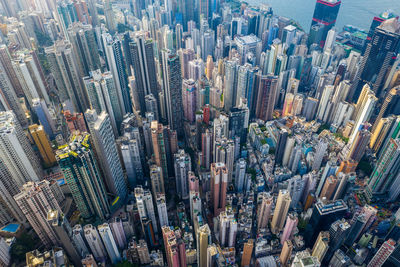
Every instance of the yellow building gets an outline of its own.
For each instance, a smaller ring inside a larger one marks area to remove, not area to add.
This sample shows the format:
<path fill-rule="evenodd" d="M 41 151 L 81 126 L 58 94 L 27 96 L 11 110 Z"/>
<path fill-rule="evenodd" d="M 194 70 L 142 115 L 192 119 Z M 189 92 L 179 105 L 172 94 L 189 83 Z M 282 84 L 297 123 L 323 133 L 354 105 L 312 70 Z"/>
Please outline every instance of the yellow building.
<path fill-rule="evenodd" d="M 316 257 L 321 263 L 329 247 L 329 239 L 330 237 L 329 232 L 320 232 L 316 242 L 315 243 L 312 252 L 312 256 Z"/>
<path fill-rule="evenodd" d="M 46 166 L 51 166 L 55 164 L 56 163 L 56 159 L 52 149 L 49 141 L 43 128 L 43 126 L 35 124 L 29 126 L 29 131 L 35 143 Z"/>

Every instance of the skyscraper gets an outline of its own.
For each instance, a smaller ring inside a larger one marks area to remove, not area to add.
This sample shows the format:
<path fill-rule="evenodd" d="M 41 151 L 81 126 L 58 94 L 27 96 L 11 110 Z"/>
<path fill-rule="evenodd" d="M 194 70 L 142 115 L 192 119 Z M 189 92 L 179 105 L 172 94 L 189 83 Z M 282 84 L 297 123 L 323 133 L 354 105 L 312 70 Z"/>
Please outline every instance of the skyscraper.
<path fill-rule="evenodd" d="M 400 139 L 390 139 L 390 140 L 383 149 L 383 151 L 374 169 L 368 182 L 368 186 L 369 186 L 373 193 L 384 193 L 391 185 L 396 177 L 400 167 Z"/>
<path fill-rule="evenodd" d="M 98 226 L 98 231 L 104 244 L 106 250 L 110 260 L 113 264 L 120 261 L 121 257 L 117 246 L 108 223 L 105 223 Z"/>
<path fill-rule="evenodd" d="M 2 110 L 11 110 L 15 113 L 16 117 L 21 125 L 21 126 L 25 127 L 28 123 L 26 116 L 19 102 L 16 94 L 14 90 L 15 90 L 7 75 L 5 67 L 1 63 L 0 66 L 0 84 L 2 95 L 0 102 L 1 111 Z"/>
<path fill-rule="evenodd" d="M 114 79 L 113 75 L 109 72 L 105 72 L 103 73 L 99 70 L 95 70 L 90 72 L 90 76 L 84 77 L 83 82 L 85 86 L 91 108 L 95 110 L 99 114 L 104 111 L 108 113 L 114 133 L 117 137 L 120 125 L 123 119 L 124 114 L 124 109 L 123 104 L 120 99 L 121 94 L 117 90 L 115 86 Z"/>
<path fill-rule="evenodd" d="M 333 197 L 338 184 L 338 179 L 334 176 L 332 175 L 327 178 L 325 182 L 320 195 L 319 196 L 320 200 L 321 199 L 331 200 Z"/>
<path fill-rule="evenodd" d="M 272 76 L 262 75 L 257 73 L 257 79 L 259 79 L 259 83 L 256 108 L 255 113 L 256 118 L 260 119 L 265 121 L 272 120 L 273 116 L 273 113 L 275 105 L 275 101 L 278 88 L 277 87 L 277 76 Z"/>
<path fill-rule="evenodd" d="M 101 238 L 97 230 L 93 225 L 89 224 L 88 224 L 84 226 L 84 235 L 87 243 L 96 261 L 105 261 L 107 258 L 106 251 L 104 246 L 101 240 Z"/>
<path fill-rule="evenodd" d="M 317 0 L 316 5 L 314 10 L 314 14 L 312 20 L 311 27 L 318 24 L 323 25 L 322 42 L 321 47 L 323 46 L 327 34 L 330 29 L 335 26 L 337 16 L 338 16 L 339 11 L 341 3 L 341 0 Z"/>
<path fill-rule="evenodd" d="M 164 226 L 169 226 L 168 217 L 167 207 L 166 202 L 165 195 L 161 193 L 158 193 L 156 197 L 156 202 L 158 214 L 159 222 L 161 228 Z"/>
<path fill-rule="evenodd" d="M 185 153 L 185 151 L 183 150 L 179 150 L 177 154 L 174 155 L 174 163 L 176 182 L 176 191 L 179 197 L 183 199 L 188 199 L 189 195 L 189 186 L 188 188 L 189 178 L 188 174 L 190 170 L 191 172 L 191 160 L 189 154 Z"/>
<path fill-rule="evenodd" d="M 121 41 L 117 38 L 113 39 L 110 34 L 104 34 L 102 35 L 105 48 L 106 59 L 107 59 L 108 70 L 111 71 L 115 85 L 116 91 L 123 115 L 128 112 L 132 112 L 132 102 L 130 89 L 128 85 L 128 80 L 126 71 L 125 67 L 125 63 L 122 52 L 122 48 Z"/>
<path fill-rule="evenodd" d="M 238 192 L 242 192 L 243 190 L 244 183 L 246 172 L 246 160 L 242 158 L 241 158 L 236 162 L 235 175 L 235 185 L 236 189 Z"/>
<path fill-rule="evenodd" d="M 396 52 L 400 38 L 400 24 L 396 18 L 392 18 L 385 21 L 379 26 L 375 30 L 374 34 L 371 41 L 367 46 L 365 53 L 361 62 L 360 68 L 351 87 L 348 97 L 349 100 L 356 100 L 360 94 L 362 88 L 365 83 L 369 84 L 377 97 L 382 97 L 386 88 L 382 88 L 386 73 L 393 63 L 393 58 Z"/>
<path fill-rule="evenodd" d="M 157 166 L 161 167 L 162 171 L 163 178 L 166 179 L 173 175 L 174 170 L 173 169 L 174 165 L 173 160 L 173 156 L 177 151 L 177 145 L 175 142 L 176 132 L 172 131 L 167 127 L 164 126 L 156 121 L 151 121 L 151 136 L 155 162 Z"/>
<path fill-rule="evenodd" d="M 68 34 L 68 38 L 72 45 L 76 58 L 81 75 L 89 75 L 90 71 L 92 71 L 101 68 L 99 53 L 97 47 L 95 32 L 91 24 L 83 24 L 78 22 L 71 25 L 67 30 Z"/>
<path fill-rule="evenodd" d="M 253 239 L 249 239 L 244 245 L 243 250 L 241 261 L 241 266 L 246 267 L 250 266 L 251 259 L 252 257 L 252 253 L 254 246 L 254 241 Z"/>
<path fill-rule="evenodd" d="M 196 103 L 197 91 L 196 85 L 194 80 L 190 79 L 186 80 L 183 80 L 182 89 L 182 96 L 183 106 L 184 116 L 187 121 L 191 123 L 195 122 L 195 116 L 197 105 Z"/>
<path fill-rule="evenodd" d="M 397 242 L 392 239 L 388 239 L 390 240 L 385 241 L 374 256 L 367 266 L 367 267 L 382 266 L 388 258 L 393 251 L 394 251 L 396 243 Z"/>
<path fill-rule="evenodd" d="M 73 50 L 72 44 L 65 40 L 58 41 L 52 46 L 45 48 L 46 57 L 49 63 L 50 70 L 53 75 L 60 101 L 67 107 L 64 109 L 78 112 L 84 112 L 89 106 L 89 102 L 86 95 L 81 85 L 80 79 L 81 75 L 76 58 L 77 56 Z"/>
<path fill-rule="evenodd" d="M 146 38 L 144 32 L 137 32 L 133 39 L 129 44 L 129 53 L 132 58 L 128 59 L 133 68 L 135 78 L 136 88 L 140 106 L 139 109 L 142 115 L 144 115 L 146 111 L 145 102 L 145 95 L 151 94 L 158 99 L 159 93 L 156 74 L 156 70 L 154 58 L 154 44 L 152 39 Z"/>
<path fill-rule="evenodd" d="M 182 88 L 181 67 L 179 61 L 179 57 L 175 54 L 167 50 L 163 50 L 161 53 L 162 59 L 163 81 L 163 91 L 165 99 L 165 107 L 168 123 L 171 129 L 177 131 L 178 136 L 183 136 L 183 123 L 182 125 L 183 117 L 182 93 Z"/>
<path fill-rule="evenodd" d="M 352 130 L 352 132 L 349 139 L 349 143 L 353 142 L 360 128 L 361 124 L 368 122 L 369 119 L 378 100 L 374 93 L 370 88 L 368 84 L 365 84 L 357 101 L 355 110 L 353 114 L 354 122 L 354 126 Z"/>
<path fill-rule="evenodd" d="M 282 266 L 287 266 L 288 263 L 290 259 L 292 253 L 293 247 L 293 245 L 291 241 L 290 240 L 286 240 L 283 245 L 283 247 L 281 253 L 279 257 L 280 263 L 281 261 Z"/>
<path fill-rule="evenodd" d="M 276 205 L 272 219 L 271 226 L 271 231 L 274 233 L 279 233 L 283 228 L 291 202 L 291 198 L 289 192 L 285 190 L 280 190 L 279 193 L 277 200 Z"/>
<path fill-rule="evenodd" d="M 317 238 L 319 232 L 323 231 L 327 231 L 332 223 L 338 219 L 343 217 L 343 216 L 347 210 L 347 206 L 343 200 L 335 200 L 337 201 L 325 202 L 326 203 L 320 202 L 316 203 L 312 214 L 308 224 L 307 225 L 305 231 L 304 239 L 307 246 L 311 246 Z"/>
<path fill-rule="evenodd" d="M 77 224 L 73 227 L 72 232 L 72 238 L 73 244 L 78 252 L 82 259 L 86 257 L 86 255 L 89 255 L 89 250 L 84 240 L 83 228 L 82 227 L 80 224 Z"/>
<path fill-rule="evenodd" d="M 141 187 L 136 187 L 134 191 L 135 196 L 139 214 L 140 218 L 141 219 L 143 228 L 145 228 L 142 223 L 148 219 L 152 220 L 151 221 L 152 227 L 157 234 L 158 231 L 157 222 L 156 220 L 154 207 L 151 192 Z"/>
<path fill-rule="evenodd" d="M 5 112 L 0 112 L 0 146 L 1 150 L 0 157 L 12 177 L 19 185 L 23 185 L 25 182 L 32 181 L 39 181 L 42 176 L 42 170 L 39 159 L 34 152 L 24 132 L 13 111 L 7 111 Z"/>
<path fill-rule="evenodd" d="M 285 227 L 281 236 L 281 244 L 284 245 L 284 243 L 286 240 L 290 240 L 292 239 L 298 223 L 297 213 L 290 213 L 287 217 Z"/>
<path fill-rule="evenodd" d="M 66 180 L 68 185 L 71 189 L 72 196 L 83 218 L 89 218 L 93 216 L 103 219 L 107 218 L 110 213 L 110 211 L 105 188 L 97 160 L 95 159 L 88 133 L 81 135 L 73 135 L 69 143 L 63 146 L 59 147 L 56 157 Z"/>
<path fill-rule="evenodd" d="M 47 219 L 48 211 L 55 210 L 62 214 L 61 209 L 49 187 L 49 182 L 45 180 L 38 182 L 27 182 L 22 188 L 20 193 L 14 196 L 16 202 L 39 237 L 42 243 L 48 248 L 55 246 L 58 244 L 57 236 Z"/>
<path fill-rule="evenodd" d="M 229 112 L 231 108 L 236 106 L 237 88 L 237 76 L 238 62 L 233 60 L 229 60 L 224 62 L 224 69 L 225 73 L 224 82 L 224 91 L 223 95 L 224 109 L 227 112 Z"/>
<path fill-rule="evenodd" d="M 44 100 L 38 98 L 34 98 L 31 103 L 32 107 L 38 118 L 40 123 L 43 127 L 43 128 L 51 140 L 55 137 L 55 131 L 56 131 L 55 127 L 55 123 L 49 112 L 48 108 Z"/>
<path fill-rule="evenodd" d="M 312 256 L 316 257 L 321 263 L 327 251 L 328 250 L 330 237 L 329 232 L 320 232 L 316 241 L 314 244 L 312 251 Z"/>
<path fill-rule="evenodd" d="M 86 121 L 87 121 L 97 158 L 98 158 L 100 167 L 103 171 L 106 184 L 109 190 L 114 196 L 120 198 L 123 202 L 127 194 L 127 188 L 122 170 L 121 162 L 119 158 L 114 134 L 112 130 L 110 119 L 108 114 L 104 111 L 98 116 L 96 111 L 92 109 L 85 112 Z"/>
<path fill-rule="evenodd" d="M 60 214 L 58 210 L 50 210 L 47 214 L 47 220 L 53 229 L 59 245 L 61 245 L 67 253 L 70 259 L 75 265 L 79 265 L 81 261 L 81 257 L 80 252 L 74 245 L 72 242 L 72 230 L 70 225 L 67 219 L 64 214 Z"/>
<path fill-rule="evenodd" d="M 196 237 L 197 243 L 197 262 L 199 267 L 208 267 L 207 260 L 207 249 L 209 245 L 211 242 L 211 231 L 207 223 L 198 229 L 197 234 L 197 239 Z"/>
<path fill-rule="evenodd" d="M 261 192 L 259 195 L 259 199 L 261 199 L 261 205 L 259 205 L 259 209 L 257 213 L 258 214 L 257 223 L 258 230 L 266 228 L 268 225 L 269 220 L 273 203 L 273 197 L 269 194 L 265 192 Z"/>
<path fill-rule="evenodd" d="M 50 143 L 43 128 L 43 126 L 35 124 L 29 126 L 29 131 L 39 151 L 44 163 L 46 166 L 50 166 L 54 165 L 55 162 L 56 164 L 56 159 L 51 147 Z"/>
<path fill-rule="evenodd" d="M 219 162 L 217 163 L 211 163 L 211 196 L 213 208 L 214 216 L 215 217 L 219 215 L 219 213 L 225 209 L 226 201 L 226 196 L 228 181 L 228 169 L 224 163 Z"/>

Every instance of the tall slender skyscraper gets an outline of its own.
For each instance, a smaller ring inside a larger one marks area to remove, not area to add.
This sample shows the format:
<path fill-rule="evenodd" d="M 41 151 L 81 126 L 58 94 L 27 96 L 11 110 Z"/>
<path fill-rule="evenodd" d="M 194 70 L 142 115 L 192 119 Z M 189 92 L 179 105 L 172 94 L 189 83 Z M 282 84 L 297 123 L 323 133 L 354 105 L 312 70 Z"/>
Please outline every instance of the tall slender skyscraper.
<path fill-rule="evenodd" d="M 197 258 L 198 266 L 201 267 L 206 267 L 208 266 L 207 261 L 207 249 L 209 245 L 211 242 L 211 231 L 207 223 L 198 229 L 197 234 L 197 239 L 196 237 L 197 243 Z"/>
<path fill-rule="evenodd" d="M 92 109 L 85 112 L 86 121 L 87 121 L 97 158 L 99 159 L 100 168 L 103 170 L 105 181 L 109 191 L 122 201 L 124 201 L 127 194 L 127 187 L 123 173 L 121 164 L 118 153 L 114 134 L 111 125 L 110 119 L 107 113 L 103 111 L 99 116 L 95 110 Z"/>
<path fill-rule="evenodd" d="M 43 126 L 35 124 L 29 126 L 29 131 L 39 151 L 44 163 L 46 166 L 50 166 L 54 165 L 55 162 L 56 164 L 56 159 L 52 149 L 49 141 L 43 128 Z"/>
<path fill-rule="evenodd" d="M 329 232 L 320 232 L 316 241 L 313 247 L 312 252 L 312 256 L 317 257 L 317 258 L 321 263 L 328 249 L 329 245 L 329 236 L 330 238 Z"/>
<path fill-rule="evenodd" d="M 163 86 L 165 102 L 165 107 L 168 123 L 171 129 L 177 131 L 178 136 L 183 136 L 183 123 L 182 125 L 183 117 L 182 92 L 182 85 L 181 70 L 180 66 L 179 57 L 175 54 L 167 50 L 163 50 L 161 53 L 162 58 L 163 80 Z"/>
<path fill-rule="evenodd" d="M 98 226 L 98 231 L 104 244 L 106 250 L 110 260 L 113 264 L 120 261 L 121 257 L 117 246 L 114 238 L 111 231 L 110 227 L 108 223 L 105 223 Z"/>
<path fill-rule="evenodd" d="M 367 46 L 365 53 L 361 62 L 360 68 L 353 83 L 348 96 L 348 100 L 356 101 L 365 83 L 368 83 L 377 97 L 383 97 L 384 92 L 382 86 L 383 86 L 385 77 L 387 72 L 393 63 L 393 58 L 396 54 L 396 49 L 398 49 L 398 45 L 400 38 L 400 24 L 396 18 L 392 18 L 385 21 L 379 26 L 376 29 L 371 41 Z"/>
<path fill-rule="evenodd" d="M 97 48 L 98 46 L 96 40 L 95 32 L 91 24 L 87 24 L 85 25 L 79 22 L 78 22 L 71 25 L 68 29 L 68 38 L 72 45 L 76 58 L 81 75 L 89 75 L 90 71 L 91 71 L 101 68 L 99 53 Z"/>
<path fill-rule="evenodd" d="M 257 79 L 259 79 L 259 83 L 257 99 L 256 104 L 255 114 L 256 118 L 260 119 L 265 121 L 272 120 L 273 116 L 273 113 L 275 105 L 276 96 L 278 88 L 277 87 L 277 76 L 269 76 L 257 74 Z"/>
<path fill-rule="evenodd" d="M 175 178 L 176 176 L 176 191 L 179 197 L 183 199 L 188 199 L 189 195 L 189 189 L 188 185 L 189 181 L 189 177 L 188 175 L 191 170 L 191 162 L 190 155 L 184 152 L 186 151 L 182 150 L 179 150 L 174 156 Z"/>
<path fill-rule="evenodd" d="M 60 101 L 65 105 L 65 109 L 77 112 L 83 112 L 89 107 L 89 103 L 86 92 L 84 90 L 80 80 L 81 74 L 79 70 L 76 57 L 71 43 L 64 40 L 57 41 L 53 46 L 45 48 L 46 57 L 49 63 L 50 70 L 53 75 Z"/>
<path fill-rule="evenodd" d="M 154 44 L 152 39 L 146 38 L 144 32 L 138 32 L 134 37 L 132 42 L 129 43 L 129 53 L 131 57 L 129 60 L 133 68 L 135 79 L 136 87 L 136 91 L 138 96 L 140 109 L 142 115 L 144 115 L 146 111 L 145 102 L 145 95 L 152 94 L 158 100 L 159 92 L 156 74 L 156 70 L 154 56 Z"/>
<path fill-rule="evenodd" d="M 1 63 L 0 65 L 0 91 L 2 95 L 0 99 L 0 109 L 4 111 L 5 110 L 12 110 L 15 114 L 19 122 L 23 127 L 27 126 L 28 122 L 25 114 L 18 100 L 17 96 L 11 83 L 7 75 L 5 67 Z"/>
<path fill-rule="evenodd" d="M 115 135 L 118 135 L 120 125 L 123 119 L 124 114 L 124 108 L 123 104 L 120 100 L 120 94 L 115 86 L 114 79 L 113 75 L 109 72 L 100 73 L 100 70 L 95 70 L 90 72 L 90 76 L 84 77 L 83 82 L 85 86 L 91 108 L 95 110 L 99 114 L 104 111 L 107 112 L 110 117 L 112 127 Z"/>
<path fill-rule="evenodd" d="M 228 181 L 228 170 L 224 163 L 219 162 L 217 163 L 211 163 L 211 196 L 214 214 L 214 217 L 218 216 L 220 212 L 224 210 L 226 203 L 226 196 Z"/>
<path fill-rule="evenodd" d="M 398 173 L 400 169 L 400 139 L 390 139 L 390 140 L 383 149 L 381 156 L 380 156 L 368 182 L 368 186 L 369 186 L 373 193 L 384 193 L 389 188 L 396 178 Z"/>
<path fill-rule="evenodd" d="M 134 191 L 135 196 L 139 214 L 140 218 L 142 222 L 143 229 L 144 229 L 143 222 L 144 222 L 148 219 L 150 219 L 152 225 L 155 232 L 158 232 L 157 221 L 156 222 L 155 212 L 152 195 L 151 196 L 151 192 L 141 187 L 137 187 Z"/>
<path fill-rule="evenodd" d="M 23 185 L 25 182 L 32 181 L 39 181 L 42 176 L 42 170 L 39 159 L 34 152 L 22 128 L 13 111 L 7 111 L 5 112 L 0 112 L 0 146 L 1 150 L 0 157 L 12 177 L 19 185 Z"/>
<path fill-rule="evenodd" d="M 335 26 L 337 16 L 338 16 L 339 11 L 341 3 L 341 0 L 317 0 L 316 5 L 314 10 L 314 14 L 312 20 L 311 27 L 318 24 L 323 25 L 322 40 L 322 44 L 321 44 L 321 48 L 325 42 L 325 39 L 329 30 Z"/>
<path fill-rule="evenodd" d="M 96 261 L 105 261 L 107 258 L 106 251 L 96 227 L 90 224 L 88 224 L 84 226 L 84 234 L 86 241 L 89 246 L 92 253 Z"/>
<path fill-rule="evenodd" d="M 279 233 L 283 228 L 287 215 L 290 206 L 291 200 L 290 194 L 289 192 L 284 190 L 280 190 L 279 193 L 277 200 L 276 205 L 271 224 L 271 231 L 274 233 Z"/>
<path fill-rule="evenodd" d="M 367 266 L 368 267 L 382 266 L 388 258 L 393 251 L 394 251 L 396 243 L 397 242 L 392 239 L 388 239 L 390 240 L 385 241 L 374 256 Z"/>
<path fill-rule="evenodd" d="M 37 234 L 44 245 L 49 248 L 58 245 L 57 237 L 53 229 L 47 219 L 48 211 L 55 210 L 62 214 L 61 209 L 49 187 L 49 183 L 46 179 L 40 182 L 29 182 L 24 185 L 20 193 L 14 196 L 15 201 L 23 212 L 30 224 Z"/>
<path fill-rule="evenodd" d="M 257 226 L 258 230 L 266 228 L 268 226 L 269 218 L 270 220 L 271 211 L 273 203 L 273 198 L 269 193 L 265 192 L 261 192 L 259 195 L 259 201 L 261 201 L 258 211 Z"/>
<path fill-rule="evenodd" d="M 357 135 L 360 128 L 361 124 L 368 122 L 369 119 L 378 100 L 374 93 L 370 88 L 368 84 L 366 84 L 363 88 L 359 97 L 357 101 L 355 110 L 353 114 L 354 122 L 354 126 L 352 130 L 352 134 L 351 134 L 349 139 L 349 143 L 351 143 L 355 140 L 356 136 Z"/>
<path fill-rule="evenodd" d="M 68 185 L 71 190 L 72 196 L 83 218 L 89 218 L 95 216 L 101 219 L 107 218 L 110 213 L 109 205 L 107 199 L 106 191 L 98 164 L 93 152 L 89 134 L 83 134 L 81 135 L 73 135 L 68 144 L 61 146 L 57 152 L 57 159 Z"/>
<path fill-rule="evenodd" d="M 103 41 L 105 48 L 105 52 L 107 61 L 108 69 L 112 74 L 114 79 L 116 90 L 120 104 L 122 108 L 123 113 L 132 112 L 132 101 L 130 91 L 128 84 L 128 80 L 123 56 L 122 49 L 121 41 L 117 38 L 113 39 L 110 34 L 102 34 Z"/>

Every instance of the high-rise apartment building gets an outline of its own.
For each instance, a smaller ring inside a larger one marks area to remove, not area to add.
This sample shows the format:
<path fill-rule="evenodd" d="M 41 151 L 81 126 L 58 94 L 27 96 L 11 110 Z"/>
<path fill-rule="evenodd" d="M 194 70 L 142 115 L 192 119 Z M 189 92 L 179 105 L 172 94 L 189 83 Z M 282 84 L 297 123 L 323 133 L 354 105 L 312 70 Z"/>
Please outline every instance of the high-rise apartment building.
<path fill-rule="evenodd" d="M 109 257 L 110 261 L 114 264 L 120 261 L 121 257 L 116 243 L 112 234 L 111 229 L 108 223 L 103 223 L 105 224 L 102 224 L 97 227 L 105 248 Z"/>
<path fill-rule="evenodd" d="M 276 204 L 271 224 L 271 231 L 274 233 L 279 233 L 283 228 L 287 215 L 290 206 L 291 200 L 290 194 L 288 191 L 284 190 L 280 190 L 279 193 Z"/>
<path fill-rule="evenodd" d="M 287 217 L 285 226 L 283 232 L 281 236 L 281 244 L 283 245 L 286 240 L 290 240 L 292 239 L 297 226 L 298 222 L 297 214 L 293 213 L 290 213 Z"/>
<path fill-rule="evenodd" d="M 167 207 L 165 195 L 160 193 L 156 197 L 156 202 L 158 214 L 159 222 L 161 228 L 164 226 L 169 226 L 168 217 Z"/>
<path fill-rule="evenodd" d="M 182 87 L 181 68 L 178 56 L 170 51 L 166 50 L 161 51 L 161 56 L 163 79 L 163 90 L 165 101 L 165 108 L 167 120 L 171 130 L 176 130 L 179 137 L 183 135 L 183 123 L 182 125 L 183 117 L 182 92 Z"/>
<path fill-rule="evenodd" d="M 373 193 L 384 193 L 391 185 L 396 177 L 400 167 L 400 139 L 391 139 L 384 148 L 382 153 L 378 160 L 377 164 L 372 173 L 368 182 L 368 186 L 369 186 Z"/>
<path fill-rule="evenodd" d="M 79 22 L 73 24 L 67 29 L 68 35 L 68 39 L 71 43 L 76 57 L 76 61 L 81 74 L 82 75 L 89 75 L 90 71 L 92 71 L 101 68 L 99 52 L 97 48 L 98 46 L 96 40 L 95 30 L 93 29 L 92 25 L 88 24 L 83 24 Z"/>
<path fill-rule="evenodd" d="M 207 223 L 198 229 L 196 241 L 197 241 L 197 262 L 199 267 L 208 267 L 207 260 L 207 251 L 208 247 L 211 242 L 211 231 Z"/>
<path fill-rule="evenodd" d="M 101 238 L 95 226 L 91 225 L 92 224 L 88 224 L 84 226 L 84 233 L 85 239 L 96 261 L 105 261 L 107 258 L 107 253 L 103 244 L 101 240 Z"/>
<path fill-rule="evenodd" d="M 283 247 L 281 253 L 279 257 L 280 262 L 282 265 L 283 266 L 287 266 L 291 256 L 293 248 L 293 245 L 291 241 L 290 240 L 286 240 L 283 245 Z"/>
<path fill-rule="evenodd" d="M 134 191 L 135 196 L 138 209 L 140 218 L 142 222 L 146 220 L 146 219 L 150 219 L 154 232 L 158 232 L 157 222 L 154 208 L 153 199 L 150 191 L 146 190 L 141 187 L 137 187 Z"/>
<path fill-rule="evenodd" d="M 273 119 L 273 113 L 275 105 L 276 91 L 278 90 L 277 85 L 277 77 L 273 76 L 261 75 L 259 72 L 257 75 L 258 83 L 259 87 L 258 88 L 257 102 L 255 110 L 255 114 L 256 118 L 267 121 Z"/>
<path fill-rule="evenodd" d="M 211 163 L 211 185 L 210 183 L 211 190 L 211 196 L 213 208 L 214 216 L 215 217 L 219 215 L 219 213 L 225 209 L 226 201 L 226 197 L 228 182 L 228 169 L 224 163 L 219 162 L 217 163 Z"/>
<path fill-rule="evenodd" d="M 100 170 L 96 159 L 93 152 L 89 134 L 83 134 L 81 135 L 73 135 L 69 143 L 59 148 L 56 154 L 57 159 L 68 185 L 71 189 L 72 196 L 83 218 L 89 218 L 93 216 L 96 216 L 102 219 L 107 218 L 110 212 L 107 195 Z"/>
<path fill-rule="evenodd" d="M 42 243 L 49 248 L 58 245 L 58 240 L 55 232 L 51 225 L 47 219 L 48 212 L 51 210 L 55 210 L 61 214 L 62 213 L 61 209 L 49 187 L 49 183 L 46 179 L 40 182 L 28 182 L 21 188 L 21 192 L 13 197 L 30 224 L 39 237 Z"/>
<path fill-rule="evenodd" d="M 84 112 L 90 105 L 83 88 L 81 84 L 81 75 L 76 58 L 77 56 L 74 51 L 71 43 L 65 40 L 58 41 L 52 46 L 45 48 L 46 57 L 49 63 L 50 70 L 53 75 L 55 84 L 56 84 L 59 98 L 62 103 L 65 107 L 65 110 L 69 110 L 77 112 Z"/>
<path fill-rule="evenodd" d="M 329 232 L 320 232 L 316 241 L 314 244 L 312 251 L 312 256 L 316 257 L 321 263 L 327 251 L 328 250 L 330 237 Z"/>
<path fill-rule="evenodd" d="M 19 185 L 23 185 L 24 183 L 32 180 L 35 181 L 39 181 L 42 176 L 42 170 L 39 159 L 34 152 L 24 132 L 13 111 L 8 111 L 4 112 L 0 112 L 0 147 L 1 149 L 0 158 L 14 179 Z"/>
<path fill-rule="evenodd" d="M 105 181 L 109 191 L 116 197 L 120 198 L 123 202 L 127 194 L 127 187 L 123 173 L 121 164 L 118 153 L 114 135 L 109 116 L 106 112 L 102 111 L 99 116 L 95 110 L 91 109 L 86 111 L 85 114 L 86 120 L 90 131 L 93 144 L 100 167 L 104 174 Z"/>
<path fill-rule="evenodd" d="M 257 224 L 258 230 L 266 228 L 268 225 L 269 220 L 273 203 L 273 197 L 269 194 L 265 192 L 261 192 L 259 195 L 259 201 L 262 201 L 259 205 L 259 209 L 257 213 L 258 214 L 257 219 Z"/>
<path fill-rule="evenodd" d="M 179 150 L 177 154 L 174 155 L 174 165 L 176 181 L 176 191 L 179 197 L 183 199 L 188 199 L 189 195 L 189 185 L 188 187 L 189 179 L 189 171 L 191 171 L 191 160 L 189 154 L 185 153 L 185 151 L 183 150 Z"/>
<path fill-rule="evenodd" d="M 29 126 L 29 131 L 39 151 L 45 165 L 47 166 L 51 166 L 55 164 L 56 162 L 55 154 L 54 154 L 50 143 L 43 128 L 43 126 L 35 124 Z"/>
<path fill-rule="evenodd" d="M 112 127 L 115 134 L 117 136 L 119 132 L 119 128 L 125 114 L 122 100 L 122 96 L 120 92 L 118 92 L 114 82 L 114 78 L 111 72 L 106 72 L 102 73 L 99 69 L 91 71 L 89 76 L 83 78 L 83 82 L 85 86 L 91 108 L 95 110 L 99 115 L 102 111 L 107 112 L 110 118 Z"/>
<path fill-rule="evenodd" d="M 368 264 L 367 267 L 382 266 L 395 249 L 396 241 L 392 240 L 394 239 L 390 239 L 386 241 L 385 241 L 379 249 L 372 259 Z"/>
<path fill-rule="evenodd" d="M 129 49 L 130 59 L 128 59 L 130 65 L 132 65 L 135 78 L 136 88 L 137 93 L 139 102 L 139 109 L 142 115 L 144 115 L 146 111 L 145 100 L 145 95 L 152 94 L 158 100 L 159 92 L 157 80 L 155 60 L 154 43 L 152 39 L 146 38 L 144 32 L 137 32 L 133 39 L 129 44 Z"/>
<path fill-rule="evenodd" d="M 365 53 L 361 62 L 360 68 L 351 87 L 348 97 L 349 100 L 357 100 L 364 84 L 369 84 L 377 97 L 383 97 L 384 91 L 383 85 L 386 73 L 393 63 L 393 57 L 395 56 L 397 47 L 400 40 L 400 25 L 397 18 L 392 18 L 385 21 L 375 29 L 371 42 L 367 46 Z"/>

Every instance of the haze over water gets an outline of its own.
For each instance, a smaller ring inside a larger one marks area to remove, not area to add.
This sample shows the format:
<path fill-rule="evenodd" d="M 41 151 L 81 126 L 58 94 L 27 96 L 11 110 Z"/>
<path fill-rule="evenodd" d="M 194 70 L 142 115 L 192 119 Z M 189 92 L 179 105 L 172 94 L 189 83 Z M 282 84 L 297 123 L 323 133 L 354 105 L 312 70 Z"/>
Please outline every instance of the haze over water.
<path fill-rule="evenodd" d="M 400 16 L 400 0 L 342 0 L 342 2 L 336 24 L 336 28 L 340 30 L 342 29 L 344 25 L 350 24 L 364 29 L 368 31 L 372 21 L 373 17 L 389 9 L 390 9 Z M 307 33 L 310 27 L 316 1 L 317 0 L 246 0 L 249 4 L 254 5 L 267 4 L 272 7 L 275 14 L 293 19 L 299 23 Z"/>

